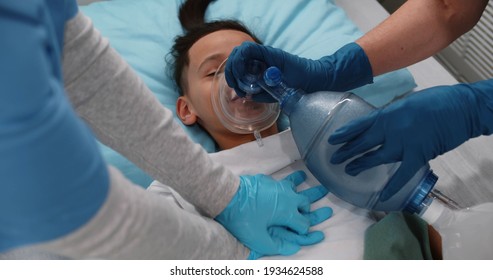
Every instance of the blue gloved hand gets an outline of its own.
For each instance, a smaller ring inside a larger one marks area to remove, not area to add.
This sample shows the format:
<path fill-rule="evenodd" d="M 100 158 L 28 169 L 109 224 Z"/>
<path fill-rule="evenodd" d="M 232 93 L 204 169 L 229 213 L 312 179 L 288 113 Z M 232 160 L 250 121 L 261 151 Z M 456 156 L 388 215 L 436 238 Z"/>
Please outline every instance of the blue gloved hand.
<path fill-rule="evenodd" d="M 220 223 L 234 236 L 258 256 L 267 255 L 290 255 L 296 253 L 300 248 L 300 244 L 295 241 L 310 243 L 314 238 L 313 234 L 305 237 L 294 237 L 307 235 L 311 224 L 328 218 L 327 210 L 310 214 L 310 205 L 315 193 L 319 195 L 326 194 L 319 186 L 310 196 L 307 192 L 296 193 L 295 188 L 306 179 L 306 173 L 299 171 L 291 174 L 282 180 L 278 181 L 269 176 L 264 175 L 246 176 L 240 176 L 240 185 L 238 191 L 229 204 L 215 219 Z M 270 229 L 274 227 L 284 227 L 286 231 Z M 287 234 L 288 230 L 295 235 Z"/>
<path fill-rule="evenodd" d="M 270 66 L 275 66 L 279 68 L 283 74 L 284 79 L 289 82 L 290 87 L 296 88 L 300 88 L 309 93 L 322 90 L 341 91 L 346 91 L 373 82 L 373 76 L 371 66 L 365 53 L 361 47 L 355 43 L 350 43 L 344 46 L 331 55 L 323 57 L 317 60 L 308 59 L 293 55 L 278 49 L 249 42 L 244 42 L 243 44 L 235 48 L 230 55 L 227 61 L 225 71 L 225 77 L 228 84 L 231 88 L 234 88 L 238 95 L 243 97 L 246 93 L 240 88 L 242 78 L 249 73 L 248 64 L 253 60 L 264 62 L 268 68 Z M 253 95 L 254 100 L 266 102 L 274 102 L 274 99 L 267 93 L 263 91 Z"/>
<path fill-rule="evenodd" d="M 402 161 L 401 165 L 389 181 L 383 191 L 381 199 L 386 200 L 398 191 L 424 165 L 433 158 L 457 147 L 470 138 L 493 133 L 493 79 L 473 84 L 461 84 L 453 86 L 442 86 L 430 88 L 410 95 L 368 115 L 353 121 L 337 130 L 329 137 L 329 144 L 345 144 L 334 153 L 331 159 L 332 163 L 339 164 L 358 155 L 363 154 L 346 165 L 346 173 L 355 176 L 365 170 L 379 165 Z M 375 151 L 368 151 L 377 147 Z"/>
<path fill-rule="evenodd" d="M 284 227 L 275 226 L 270 228 L 269 232 L 272 238 L 279 239 L 283 241 L 288 242 L 302 246 L 314 245 L 322 241 L 325 237 L 323 232 L 319 231 L 313 231 L 306 234 L 298 234 Z M 302 214 L 310 220 L 310 226 L 314 226 L 317 225 L 331 217 L 333 212 L 330 207 L 323 207 L 310 212 Z M 300 192 L 298 193 L 309 198 L 310 203 L 314 203 L 327 195 L 329 191 L 326 187 L 319 185 Z M 251 251 L 248 259 L 252 260 L 262 257 L 263 255 L 255 251 Z"/>

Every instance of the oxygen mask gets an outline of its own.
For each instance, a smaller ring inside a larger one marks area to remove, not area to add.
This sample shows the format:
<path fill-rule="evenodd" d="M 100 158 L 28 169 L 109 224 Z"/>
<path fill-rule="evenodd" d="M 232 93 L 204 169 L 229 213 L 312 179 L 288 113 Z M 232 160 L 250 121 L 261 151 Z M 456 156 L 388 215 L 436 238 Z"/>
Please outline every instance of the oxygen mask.
<path fill-rule="evenodd" d="M 248 134 L 253 133 L 261 146 L 260 132 L 272 126 L 276 121 L 280 113 L 279 103 L 260 103 L 253 100 L 250 93 L 243 97 L 238 96 L 234 90 L 228 86 L 224 76 L 225 60 L 219 67 L 215 74 L 212 85 L 211 99 L 213 109 L 219 120 L 226 128 L 235 133 L 242 134 Z M 258 87 L 253 79 L 249 87 L 253 88 Z"/>

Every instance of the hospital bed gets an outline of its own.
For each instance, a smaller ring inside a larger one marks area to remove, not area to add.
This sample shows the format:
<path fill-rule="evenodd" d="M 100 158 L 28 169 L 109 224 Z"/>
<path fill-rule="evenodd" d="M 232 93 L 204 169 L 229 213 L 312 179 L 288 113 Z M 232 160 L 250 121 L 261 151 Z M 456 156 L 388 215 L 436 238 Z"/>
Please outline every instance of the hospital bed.
<path fill-rule="evenodd" d="M 275 46 L 303 56 L 316 58 L 336 50 L 346 42 L 354 40 L 386 18 L 388 14 L 376 0 L 316 0 L 304 1 L 302 5 L 296 5 L 297 1 L 240 1 L 220 0 L 211 6 L 210 18 L 227 16 L 240 19 L 257 33 L 266 44 Z M 172 110 L 177 96 L 169 93 L 175 92 L 171 80 L 162 80 L 165 75 L 165 57 L 174 36 L 180 32 L 177 20 L 174 15 L 181 0 L 116 0 L 86 5 L 98 0 L 78 0 L 83 12 L 93 19 L 94 24 L 141 76 L 154 93 L 167 93 L 157 96 L 161 103 Z M 436 187 L 464 207 L 487 201 L 493 201 L 493 188 L 491 184 L 493 177 L 493 143 L 491 137 L 480 137 L 467 142 L 457 149 L 432 161 L 430 166 L 440 178 Z M 377 79 L 374 85 L 357 90 L 358 94 L 376 106 L 382 106 L 392 100 L 410 92 L 436 85 L 448 85 L 458 83 L 435 59 L 430 58 L 405 69 Z M 109 148 L 102 146 L 103 153 L 108 161 L 122 170 L 131 179 L 145 188 L 152 180 L 141 171 Z M 210 152 L 214 149 L 213 143 L 196 128 L 184 127 L 193 139 Z M 35 259 L 57 257 L 46 254 L 20 251 L 1 256 L 0 259 L 25 258 Z M 325 8 L 336 24 L 317 25 L 317 20 L 326 20 L 322 14 Z M 140 16 L 144 19 L 152 20 L 138 24 L 131 22 Z M 172 6 L 153 9 L 158 1 Z M 259 3 L 268 3 L 266 9 L 262 12 Z M 269 16 L 261 17 L 257 15 L 265 11 Z M 303 15 L 298 21 L 288 18 Z M 295 34 L 309 34 L 313 36 L 300 37 Z M 131 34 L 145 29 L 145 34 Z M 338 36 L 323 39 L 326 34 Z M 385 93 L 376 98 L 374 92 Z M 277 17 L 286 19 L 279 21 L 273 19 Z M 270 30 L 261 30 L 266 26 L 270 26 Z M 338 7 L 326 8 L 335 3 Z M 282 9 L 273 8 L 278 3 Z M 294 32 L 310 28 L 305 32 Z M 156 11 L 161 14 L 151 15 Z M 270 18 L 267 22 L 261 21 Z"/>
<path fill-rule="evenodd" d="M 240 1 L 241 5 L 234 1 L 219 1 L 210 6 L 209 19 L 231 17 L 241 20 L 258 35 L 266 44 L 276 46 L 299 55 L 316 58 L 334 51 L 346 41 L 353 40 L 372 28 L 388 16 L 387 11 L 375 0 L 362 0 L 358 1 L 342 0 L 290 1 L 276 8 L 276 2 L 264 1 Z M 493 188 L 491 184 L 493 177 L 493 145 L 491 137 L 480 137 L 469 141 L 457 149 L 437 158 L 430 163 L 434 171 L 440 178 L 436 188 L 453 199 L 464 207 L 487 201 L 493 201 Z M 121 22 L 116 28 L 111 26 L 124 17 L 128 6 L 124 4 L 133 0 L 113 0 L 111 4 L 97 6 L 93 4 L 83 8 L 84 12 L 94 19 L 95 24 L 110 40 L 115 47 L 143 77 L 153 92 L 157 92 L 159 100 L 173 111 L 176 94 L 158 94 L 164 91 L 173 92 L 174 88 L 169 80 L 161 81 L 153 77 L 151 73 L 163 74 L 164 56 L 172 38 L 182 30 L 177 30 L 177 20 L 172 18 L 166 21 L 156 19 L 155 28 L 158 36 L 164 37 L 168 36 L 167 40 L 158 41 L 164 48 L 152 50 L 140 61 L 135 60 L 135 56 L 142 56 L 142 52 L 137 55 L 136 50 L 142 49 L 137 42 L 156 35 L 151 32 L 145 36 L 135 35 L 128 40 L 115 29 L 122 28 Z M 406 73 L 400 72 L 376 81 L 374 86 L 365 87 L 355 92 L 376 106 L 381 106 L 400 95 L 437 85 L 449 85 L 457 83 L 456 79 L 432 57 L 407 68 L 414 80 L 410 81 Z M 146 187 L 152 180 L 132 164 L 109 149 L 102 147 L 106 157 L 139 185 Z M 206 150 L 213 151 L 215 147 L 211 140 L 195 127 L 184 127 L 194 140 L 203 145 Z M 151 1 L 141 1 L 141 6 L 148 2 L 148 7 L 141 8 L 147 17 L 147 11 L 155 4 Z M 180 0 L 169 0 L 167 5 L 176 10 Z M 327 7 L 333 4 L 343 9 L 343 13 Z M 134 5 L 132 16 L 138 15 L 139 5 Z M 169 11 L 156 9 L 164 14 L 158 16 L 166 17 Z M 153 46 L 147 41 L 145 50 L 149 51 Z M 97 2 L 97 0 L 79 0 L 82 4 L 89 2 Z M 130 33 L 139 32 L 138 29 L 130 29 Z M 151 55 L 161 55 L 158 60 Z M 112 7 L 118 11 L 112 14 Z M 148 21 L 146 27 L 154 22 Z M 317 21 L 324 21 L 320 26 Z M 161 31 L 168 28 L 168 32 Z"/>

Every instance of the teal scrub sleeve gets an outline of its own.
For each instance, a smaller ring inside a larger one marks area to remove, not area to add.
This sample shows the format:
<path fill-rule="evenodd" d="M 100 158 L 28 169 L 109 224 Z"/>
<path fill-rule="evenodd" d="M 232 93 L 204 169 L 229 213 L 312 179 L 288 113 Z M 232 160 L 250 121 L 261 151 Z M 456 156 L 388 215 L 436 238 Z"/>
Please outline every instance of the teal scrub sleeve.
<path fill-rule="evenodd" d="M 107 195 L 109 180 L 107 170 L 91 132 L 77 116 L 71 107 L 64 92 L 60 66 L 63 26 L 77 11 L 74 1 L 0 1 L 0 32 L 2 39 L 0 46 L 0 134 L 0 177 L 2 181 L 0 185 L 0 251 L 5 251 L 20 246 L 54 239 L 73 231 L 88 221 L 100 209 Z"/>

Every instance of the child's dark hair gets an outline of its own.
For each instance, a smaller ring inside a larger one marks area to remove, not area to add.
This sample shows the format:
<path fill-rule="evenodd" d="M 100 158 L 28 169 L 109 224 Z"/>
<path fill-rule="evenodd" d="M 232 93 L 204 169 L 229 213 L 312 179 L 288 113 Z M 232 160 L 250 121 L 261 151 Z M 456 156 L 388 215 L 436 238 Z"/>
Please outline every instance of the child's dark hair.
<path fill-rule="evenodd" d="M 240 22 L 233 20 L 218 20 L 205 23 L 205 12 L 209 4 L 216 0 L 187 0 L 180 6 L 179 15 L 180 22 L 185 32 L 184 35 L 176 37 L 170 55 L 172 60 L 168 62 L 172 70 L 172 76 L 177 86 L 178 91 L 182 96 L 185 91 L 186 82 L 183 76 L 182 77 L 183 70 L 189 63 L 189 50 L 199 39 L 211 33 L 222 30 L 234 30 L 246 33 L 253 38 L 255 42 L 260 43 L 262 42 L 249 30 Z"/>

